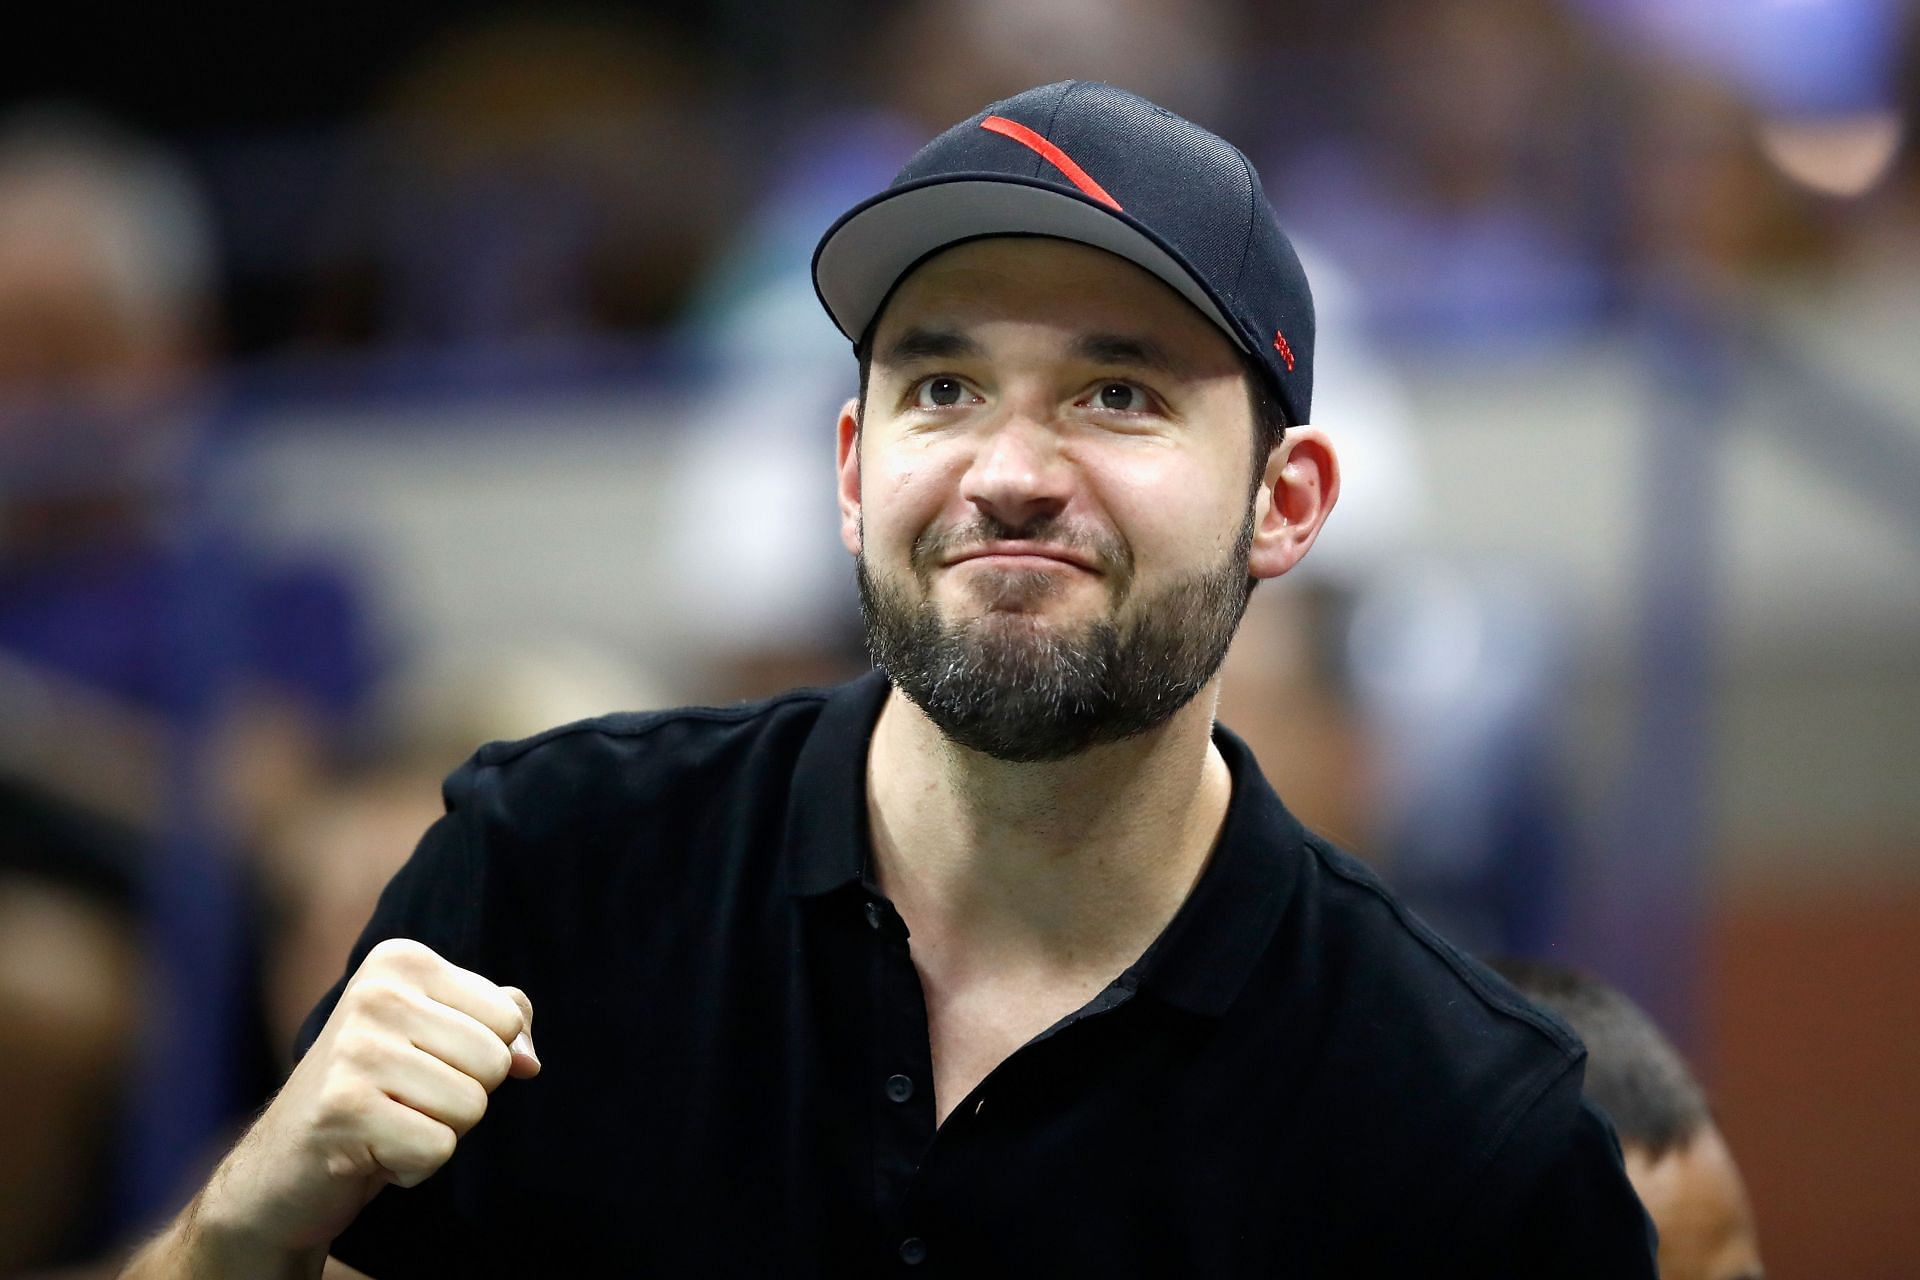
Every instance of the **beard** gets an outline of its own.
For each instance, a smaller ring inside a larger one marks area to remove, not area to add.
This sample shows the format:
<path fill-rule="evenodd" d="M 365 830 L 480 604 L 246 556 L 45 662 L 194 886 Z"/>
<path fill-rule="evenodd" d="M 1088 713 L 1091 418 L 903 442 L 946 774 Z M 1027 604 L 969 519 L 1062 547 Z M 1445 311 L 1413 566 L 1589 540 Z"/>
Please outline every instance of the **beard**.
<path fill-rule="evenodd" d="M 989 516 L 947 535 L 922 535 L 911 554 L 918 594 L 874 571 L 862 549 L 855 566 L 871 659 L 951 742 L 1006 762 L 1052 762 L 1159 727 L 1191 701 L 1219 670 L 1252 591 L 1248 564 L 1255 525 L 1251 502 L 1234 546 L 1222 564 L 1189 574 L 1148 596 L 1133 597 L 1131 556 L 1122 544 L 1066 536 L 1049 521 L 1016 531 Z M 990 603 L 985 615 L 949 622 L 932 599 L 932 572 L 949 550 L 989 541 L 1024 539 L 1085 550 L 1108 572 L 1108 614 L 1069 628 L 1056 627 L 1031 609 L 1063 588 L 1055 570 L 992 571 L 974 586 Z"/>

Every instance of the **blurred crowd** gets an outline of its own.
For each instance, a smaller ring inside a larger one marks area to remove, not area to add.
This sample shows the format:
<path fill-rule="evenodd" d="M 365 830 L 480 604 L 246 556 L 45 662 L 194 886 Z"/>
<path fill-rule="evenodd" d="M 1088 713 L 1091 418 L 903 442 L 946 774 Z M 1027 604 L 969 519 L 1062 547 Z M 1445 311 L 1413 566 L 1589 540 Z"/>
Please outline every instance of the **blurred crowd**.
<path fill-rule="evenodd" d="M 438 779 L 480 742 L 623 706 L 744 697 L 855 674 L 865 663 L 820 440 L 854 367 L 810 291 L 810 247 L 833 216 L 882 185 L 919 142 L 994 99 L 1046 80 L 1088 76 L 1130 87 L 1243 143 L 1307 259 L 1322 311 L 1320 412 L 1351 477 L 1335 527 L 1297 578 L 1258 592 L 1230 662 L 1222 710 L 1302 817 L 1372 859 L 1449 932 L 1490 953 L 1541 954 L 1567 935 L 1570 817 L 1554 736 L 1566 693 L 1557 622 L 1536 591 L 1432 552 L 1447 501 L 1443 460 L 1427 460 L 1392 371 L 1400 359 L 1504 359 L 1613 332 L 1652 307 L 1743 317 L 1781 286 L 1837 291 L 1920 280 L 1920 168 L 1905 140 L 1920 107 L 1919 26 L 1896 0 L 1742 6 L 1709 0 L 1066 0 L 914 0 L 840 15 L 837 58 L 773 98 L 743 93 L 725 41 L 633 10 L 522 10 L 449 24 L 369 99 L 299 136 L 152 136 L 80 99 L 15 103 L 0 124 L 0 1094 L 10 1101 L 0 1161 L 0 1275 L 99 1266 L 167 1204 L 132 1113 L 168 1069 L 153 1027 L 162 878 L 228 877 L 239 924 L 225 955 L 242 970 L 216 1053 L 232 1065 L 202 1150 L 170 1152 L 183 1190 L 276 1085 L 295 1027 L 340 967 L 381 886 L 439 810 Z M 706 669 L 669 678 L 640 655 L 571 641 L 450 658 L 410 651 L 370 550 L 266 545 L 210 510 L 204 479 L 249 376 L 290 369 L 334 373 L 460 354 L 486 362 L 577 361 L 631 349 L 667 353 L 705 388 L 671 546 Z"/>

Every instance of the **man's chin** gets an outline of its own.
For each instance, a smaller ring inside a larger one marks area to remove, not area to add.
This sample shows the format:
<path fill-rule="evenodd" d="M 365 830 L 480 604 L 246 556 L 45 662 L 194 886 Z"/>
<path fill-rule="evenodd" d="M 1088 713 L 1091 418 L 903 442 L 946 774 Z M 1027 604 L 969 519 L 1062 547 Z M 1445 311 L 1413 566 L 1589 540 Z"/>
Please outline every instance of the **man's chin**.
<path fill-rule="evenodd" d="M 1068 630 L 1083 629 L 1101 622 L 1116 622 L 1103 595 L 1099 600 L 1070 598 L 1067 593 L 1056 591 L 1034 593 L 1016 590 L 979 590 L 972 584 L 966 584 L 957 592 L 934 595 L 934 610 L 943 627 L 951 628 L 1001 620 L 1010 620 Z"/>
<path fill-rule="evenodd" d="M 1026 665 L 1064 651 L 1083 650 L 1093 643 L 1105 619 L 1064 618 L 1048 611 L 994 608 L 971 616 L 963 616 L 945 624 L 942 628 L 997 665 Z"/>

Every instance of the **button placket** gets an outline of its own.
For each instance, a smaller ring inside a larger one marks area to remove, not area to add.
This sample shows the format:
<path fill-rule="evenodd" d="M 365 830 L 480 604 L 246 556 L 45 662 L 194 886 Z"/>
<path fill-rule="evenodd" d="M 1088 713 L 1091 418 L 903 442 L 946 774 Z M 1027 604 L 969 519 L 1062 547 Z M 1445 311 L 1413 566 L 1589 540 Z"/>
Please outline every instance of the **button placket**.
<path fill-rule="evenodd" d="M 865 916 L 872 930 L 871 969 L 874 1017 L 869 1059 L 873 1136 L 875 1209 L 886 1250 L 897 1254 L 904 1240 L 916 1239 L 911 1204 L 921 1162 L 936 1132 L 929 1083 L 933 1078 L 924 995 L 912 961 L 906 925 L 884 899 L 874 895 L 865 905 Z"/>

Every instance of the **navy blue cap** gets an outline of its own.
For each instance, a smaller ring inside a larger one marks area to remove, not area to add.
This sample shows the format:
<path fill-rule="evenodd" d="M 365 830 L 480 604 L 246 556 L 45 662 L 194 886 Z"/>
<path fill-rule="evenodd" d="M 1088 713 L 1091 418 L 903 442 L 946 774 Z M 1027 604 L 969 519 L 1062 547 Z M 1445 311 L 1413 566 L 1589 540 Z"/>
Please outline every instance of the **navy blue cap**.
<path fill-rule="evenodd" d="M 900 280 L 928 255 L 962 241 L 993 235 L 1041 235 L 1087 243 L 1133 261 L 1180 293 L 1266 371 L 1291 424 L 1309 421 L 1315 315 L 1306 276 L 1247 158 L 1229 142 L 1138 96 L 1101 82 L 1067 81 L 1029 90 L 993 105 L 935 138 L 911 159 L 886 190 L 854 207 L 828 230 L 813 255 L 816 293 L 842 333 L 859 342 Z"/>

